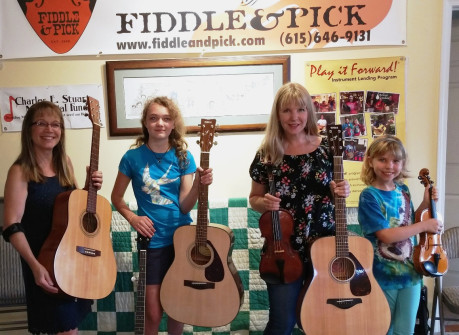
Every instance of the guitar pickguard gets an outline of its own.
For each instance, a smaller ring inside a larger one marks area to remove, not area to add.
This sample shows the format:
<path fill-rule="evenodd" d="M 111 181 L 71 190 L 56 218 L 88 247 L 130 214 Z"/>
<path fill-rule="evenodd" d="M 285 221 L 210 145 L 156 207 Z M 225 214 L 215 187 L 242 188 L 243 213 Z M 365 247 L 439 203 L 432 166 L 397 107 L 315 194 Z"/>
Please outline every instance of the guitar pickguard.
<path fill-rule="evenodd" d="M 349 251 L 349 258 L 351 258 L 355 265 L 355 274 L 350 282 L 350 289 L 353 295 L 358 296 L 365 296 L 371 294 L 371 283 L 367 274 L 365 270 L 355 256 Z"/>
<path fill-rule="evenodd" d="M 212 263 L 205 269 L 205 275 L 206 279 L 212 282 L 219 282 L 223 280 L 224 276 L 224 270 L 222 261 L 211 241 L 207 241 L 208 245 L 212 248 L 213 255 L 214 254 Z"/>

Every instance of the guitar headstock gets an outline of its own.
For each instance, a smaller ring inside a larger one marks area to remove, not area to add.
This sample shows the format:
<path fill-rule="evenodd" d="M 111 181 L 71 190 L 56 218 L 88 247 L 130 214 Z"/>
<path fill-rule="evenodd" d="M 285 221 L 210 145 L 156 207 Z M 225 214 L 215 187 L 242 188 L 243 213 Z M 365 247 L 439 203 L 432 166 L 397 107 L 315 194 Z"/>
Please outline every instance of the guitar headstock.
<path fill-rule="evenodd" d="M 342 125 L 338 124 L 330 124 L 332 125 L 327 125 L 327 137 L 331 148 L 333 152 L 334 156 L 342 156 L 344 151 L 343 148 L 343 138 Z"/>
<path fill-rule="evenodd" d="M 89 96 L 87 96 L 87 104 L 88 116 L 91 121 L 93 125 L 97 125 L 101 128 L 100 119 L 100 108 L 99 101 L 96 99 Z"/>
<path fill-rule="evenodd" d="M 200 139 L 198 142 L 200 145 L 201 151 L 205 152 L 209 152 L 212 147 L 214 143 L 214 139 L 216 128 L 216 119 L 201 119 L 200 130 Z"/>
<path fill-rule="evenodd" d="M 433 185 L 433 181 L 431 179 L 429 175 L 429 170 L 426 168 L 424 168 L 420 170 L 418 178 L 420 181 L 424 186 L 425 187 Z"/>
<path fill-rule="evenodd" d="M 136 234 L 138 235 L 136 239 L 136 240 L 139 244 L 139 249 L 142 250 L 146 250 L 148 246 L 148 244 L 150 240 L 150 238 L 142 235 L 140 234 Z"/>

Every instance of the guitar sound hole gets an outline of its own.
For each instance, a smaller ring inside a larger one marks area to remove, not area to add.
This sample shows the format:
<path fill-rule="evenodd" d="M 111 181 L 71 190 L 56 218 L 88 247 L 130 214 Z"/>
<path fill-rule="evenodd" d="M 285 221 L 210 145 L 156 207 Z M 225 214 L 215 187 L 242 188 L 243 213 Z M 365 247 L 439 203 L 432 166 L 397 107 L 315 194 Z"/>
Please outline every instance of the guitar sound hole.
<path fill-rule="evenodd" d="M 212 253 L 210 249 L 207 245 L 199 245 L 201 246 L 196 246 L 192 248 L 190 256 L 191 256 L 192 261 L 196 264 L 201 266 L 207 264 L 211 261 L 212 257 Z"/>
<path fill-rule="evenodd" d="M 353 276 L 355 272 L 355 268 L 354 264 L 349 258 L 342 257 L 338 258 L 337 258 L 332 262 L 331 267 L 331 272 L 333 277 L 338 280 L 342 281 L 346 281 L 350 280 Z"/>
<path fill-rule="evenodd" d="M 87 234 L 92 234 L 96 232 L 98 227 L 98 221 L 96 216 L 92 213 L 90 213 L 86 212 L 83 217 L 82 220 L 82 226 L 85 232 L 89 233 Z"/>

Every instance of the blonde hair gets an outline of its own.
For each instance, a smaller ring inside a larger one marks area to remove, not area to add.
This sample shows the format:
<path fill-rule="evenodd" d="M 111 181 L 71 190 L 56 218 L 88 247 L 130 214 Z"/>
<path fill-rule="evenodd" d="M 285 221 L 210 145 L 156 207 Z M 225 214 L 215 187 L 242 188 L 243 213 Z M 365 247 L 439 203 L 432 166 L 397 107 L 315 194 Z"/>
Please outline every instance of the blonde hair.
<path fill-rule="evenodd" d="M 131 147 L 139 147 L 148 142 L 149 136 L 148 130 L 145 125 L 148 112 L 151 105 L 156 104 L 160 105 L 168 109 L 169 114 L 174 123 L 174 128 L 171 132 L 168 139 L 170 146 L 175 148 L 177 157 L 179 160 L 181 168 L 185 168 L 189 163 L 187 157 L 187 151 L 188 145 L 185 140 L 186 128 L 184 121 L 179 108 L 173 100 L 164 96 L 156 97 L 147 100 L 144 106 L 141 119 L 142 135 L 139 136 Z"/>
<path fill-rule="evenodd" d="M 259 148 L 259 152 L 262 160 L 266 162 L 270 161 L 272 164 L 277 165 L 281 163 L 283 158 L 284 152 L 283 145 L 284 131 L 280 125 L 279 116 L 279 112 L 281 111 L 290 104 L 296 104 L 300 107 L 306 109 L 307 113 L 307 123 L 304 130 L 306 134 L 316 136 L 318 136 L 317 121 L 316 113 L 314 111 L 312 99 L 305 87 L 297 83 L 286 83 L 278 91 L 273 102 L 271 113 L 267 126 L 265 136 Z"/>
<path fill-rule="evenodd" d="M 389 152 L 393 154 L 399 160 L 401 160 L 403 165 L 400 173 L 394 180 L 395 182 L 400 183 L 406 178 L 408 177 L 408 172 L 406 166 L 407 155 L 403 145 L 400 139 L 395 136 L 391 135 L 385 135 L 378 137 L 371 143 L 366 152 L 365 155 L 361 173 L 361 180 L 367 185 L 371 185 L 375 181 L 376 177 L 374 170 L 370 165 L 371 160 L 375 158 L 379 157 Z"/>
<path fill-rule="evenodd" d="M 68 164 L 68 160 L 65 147 L 65 133 L 64 122 L 61 109 L 53 103 L 48 101 L 41 101 L 32 105 L 27 111 L 22 124 L 21 137 L 21 151 L 14 164 L 19 164 L 27 181 L 33 181 L 39 183 L 44 182 L 44 177 L 35 157 L 34 145 L 32 139 L 32 128 L 36 118 L 45 115 L 52 115 L 58 117 L 59 121 L 62 126 L 60 140 L 53 149 L 53 154 L 52 163 L 57 177 L 61 186 L 68 187 L 75 187 L 75 182 L 73 174 Z"/>

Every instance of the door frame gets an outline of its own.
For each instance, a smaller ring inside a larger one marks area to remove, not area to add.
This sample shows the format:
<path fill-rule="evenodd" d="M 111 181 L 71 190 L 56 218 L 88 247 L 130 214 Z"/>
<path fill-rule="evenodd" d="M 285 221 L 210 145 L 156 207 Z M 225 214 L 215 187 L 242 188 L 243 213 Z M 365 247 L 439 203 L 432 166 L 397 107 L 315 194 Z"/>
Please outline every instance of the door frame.
<path fill-rule="evenodd" d="M 455 10 L 459 10 L 459 0 L 443 0 L 443 7 L 442 34 L 442 40 L 440 72 L 439 110 L 438 129 L 438 143 L 437 166 L 437 186 L 441 195 L 437 205 L 437 209 L 445 218 L 445 193 L 446 167 L 447 133 L 448 118 L 449 84 L 450 62 L 451 38 L 452 12 Z"/>

